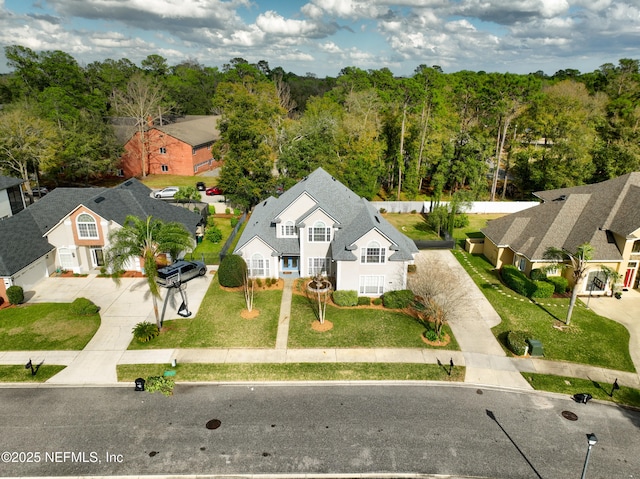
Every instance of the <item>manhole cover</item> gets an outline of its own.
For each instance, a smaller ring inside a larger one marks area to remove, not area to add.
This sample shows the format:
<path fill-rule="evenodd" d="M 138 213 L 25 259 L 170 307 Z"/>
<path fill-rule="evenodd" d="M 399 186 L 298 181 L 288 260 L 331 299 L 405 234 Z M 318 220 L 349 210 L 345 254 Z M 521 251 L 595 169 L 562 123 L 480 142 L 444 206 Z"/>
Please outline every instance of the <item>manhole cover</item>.
<path fill-rule="evenodd" d="M 212 419 L 206 423 L 206 428 L 212 430 L 219 428 L 221 424 L 221 421 L 217 419 Z"/>
<path fill-rule="evenodd" d="M 571 421 L 576 421 L 578 420 L 578 416 L 574 413 L 570 411 L 564 411 L 561 413 L 564 418 Z"/>

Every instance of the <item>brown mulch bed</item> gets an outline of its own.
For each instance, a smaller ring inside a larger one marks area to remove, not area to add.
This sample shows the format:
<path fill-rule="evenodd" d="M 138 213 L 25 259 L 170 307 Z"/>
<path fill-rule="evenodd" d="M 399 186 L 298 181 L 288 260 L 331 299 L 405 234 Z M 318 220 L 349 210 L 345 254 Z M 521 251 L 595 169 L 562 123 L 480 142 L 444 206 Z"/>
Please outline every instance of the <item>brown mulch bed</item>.
<path fill-rule="evenodd" d="M 257 318 L 260 314 L 259 310 L 253 307 L 252 311 L 248 311 L 247 309 L 243 309 L 241 313 L 241 317 L 244 319 L 248 319 L 249 320 Z"/>
<path fill-rule="evenodd" d="M 451 340 L 450 336 L 449 335 L 445 333 L 444 338 L 441 340 L 435 341 L 431 341 L 427 339 L 424 335 L 421 335 L 422 340 L 427 344 L 433 346 L 445 346 L 449 344 Z"/>
<path fill-rule="evenodd" d="M 312 329 L 318 332 L 325 332 L 330 330 L 333 328 L 333 324 L 331 321 L 325 320 L 322 324 L 317 320 L 313 321 L 311 325 Z"/>

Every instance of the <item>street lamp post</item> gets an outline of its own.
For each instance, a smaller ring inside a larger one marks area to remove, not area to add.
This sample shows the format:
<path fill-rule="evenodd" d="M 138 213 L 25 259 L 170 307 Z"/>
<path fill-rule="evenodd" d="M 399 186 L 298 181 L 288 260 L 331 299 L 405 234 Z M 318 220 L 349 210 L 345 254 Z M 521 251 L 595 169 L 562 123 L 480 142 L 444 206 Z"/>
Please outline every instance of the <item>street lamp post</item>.
<path fill-rule="evenodd" d="M 592 447 L 597 443 L 597 437 L 592 433 L 588 434 L 587 433 L 588 445 L 588 449 L 586 455 L 582 473 L 581 479 L 585 479 L 586 475 L 587 467 Z"/>

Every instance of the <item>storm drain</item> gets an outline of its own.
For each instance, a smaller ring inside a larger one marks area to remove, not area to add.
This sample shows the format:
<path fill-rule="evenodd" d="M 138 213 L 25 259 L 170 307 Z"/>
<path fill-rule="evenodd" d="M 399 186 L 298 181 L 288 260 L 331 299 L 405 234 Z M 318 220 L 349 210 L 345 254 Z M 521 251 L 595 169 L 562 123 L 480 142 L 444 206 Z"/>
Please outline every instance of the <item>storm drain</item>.
<path fill-rule="evenodd" d="M 206 428 L 210 430 L 214 430 L 220 427 L 221 423 L 221 421 L 217 419 L 211 419 L 213 420 L 209 420 L 206 424 Z"/>
<path fill-rule="evenodd" d="M 561 413 L 564 418 L 571 421 L 576 421 L 578 420 L 578 416 L 574 413 L 570 411 L 566 411 L 566 410 Z"/>

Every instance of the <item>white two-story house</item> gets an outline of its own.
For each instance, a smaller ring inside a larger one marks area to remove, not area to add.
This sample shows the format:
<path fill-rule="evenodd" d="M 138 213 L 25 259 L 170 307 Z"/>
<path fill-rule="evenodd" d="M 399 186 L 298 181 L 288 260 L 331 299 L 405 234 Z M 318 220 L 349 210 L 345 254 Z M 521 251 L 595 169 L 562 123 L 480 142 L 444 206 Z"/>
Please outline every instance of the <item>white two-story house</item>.
<path fill-rule="evenodd" d="M 277 198 L 271 197 L 256 205 L 234 252 L 245 259 L 251 277 L 308 277 L 321 273 L 333 278 L 337 290 L 356 290 L 362 296 L 379 296 L 386 291 L 406 288 L 407 267 L 414 262 L 414 257 L 418 250 L 413 242 L 387 222 L 366 199 L 361 198 L 325 171 L 319 168 Z"/>

